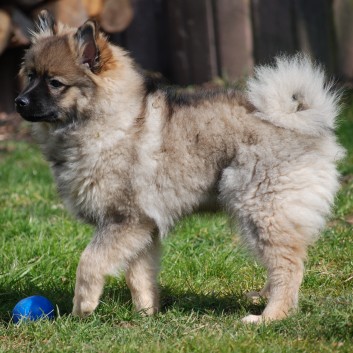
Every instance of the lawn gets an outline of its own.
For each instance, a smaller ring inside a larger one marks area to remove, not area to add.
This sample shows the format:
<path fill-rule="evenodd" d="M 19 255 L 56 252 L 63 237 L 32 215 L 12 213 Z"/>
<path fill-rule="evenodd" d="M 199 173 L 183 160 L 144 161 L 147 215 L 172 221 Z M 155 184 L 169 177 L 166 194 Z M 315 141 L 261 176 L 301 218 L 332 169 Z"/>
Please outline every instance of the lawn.
<path fill-rule="evenodd" d="M 122 278 L 109 278 L 100 305 L 93 315 L 83 320 L 70 316 L 76 268 L 80 254 L 90 239 L 92 230 L 74 219 L 66 212 L 57 196 L 50 172 L 35 145 L 27 142 L 5 141 L 0 146 L 0 241 L 2 249 L 0 272 L 0 352 L 211 352 L 353 352 L 353 103 L 342 112 L 339 128 L 339 139 L 350 152 L 340 167 L 343 176 L 341 192 L 338 196 L 333 216 L 318 242 L 311 248 L 300 296 L 300 311 L 284 321 L 259 326 L 243 325 L 239 319 L 248 313 L 260 313 L 265 303 L 254 305 L 244 299 L 243 292 L 261 288 L 265 279 L 265 271 L 245 252 L 235 231 L 231 231 L 225 215 L 196 215 L 186 219 L 176 227 L 165 243 L 160 282 L 163 308 L 161 313 L 149 319 L 133 313 L 128 290 Z M 11 310 L 19 299 L 36 294 L 41 294 L 51 299 L 56 306 L 56 319 L 50 322 L 46 321 L 17 325 L 11 324 Z"/>

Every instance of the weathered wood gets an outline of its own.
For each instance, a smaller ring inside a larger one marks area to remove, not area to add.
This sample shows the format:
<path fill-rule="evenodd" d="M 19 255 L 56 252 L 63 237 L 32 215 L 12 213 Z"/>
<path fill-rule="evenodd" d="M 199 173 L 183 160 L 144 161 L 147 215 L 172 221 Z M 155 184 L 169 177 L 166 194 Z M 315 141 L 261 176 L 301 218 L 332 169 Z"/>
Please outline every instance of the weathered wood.
<path fill-rule="evenodd" d="M 215 0 L 216 29 L 217 46 L 218 58 L 218 64 L 220 73 L 223 78 L 234 81 L 251 73 L 253 66 L 253 43 L 251 23 L 250 0 Z"/>
<path fill-rule="evenodd" d="M 298 48 L 295 33 L 294 4 L 293 0 L 252 0 L 252 14 L 254 33 L 254 51 L 256 63 L 262 63 L 260 64 L 271 62 L 274 57 L 279 54 L 292 54 L 296 52 Z"/>
<path fill-rule="evenodd" d="M 114 33 L 108 34 L 108 37 L 110 41 L 116 45 L 126 48 L 127 48 L 126 44 L 125 43 L 125 33 L 123 32 L 121 33 Z"/>
<path fill-rule="evenodd" d="M 184 2 L 186 30 L 188 34 L 188 46 L 189 58 L 191 66 L 191 82 L 196 83 L 202 83 L 211 80 L 218 75 L 216 54 L 216 50 L 214 30 L 214 24 L 212 4 L 211 0 L 205 0 L 193 1 L 185 0 Z"/>
<path fill-rule="evenodd" d="M 141 66 L 147 70 L 158 71 L 156 70 L 164 71 L 166 60 L 166 47 L 164 38 L 165 32 L 165 27 L 162 6 L 162 0 L 151 0 L 147 1 L 143 0 L 133 0 L 134 17 L 132 22 L 123 35 L 125 44 L 132 55 Z"/>
<path fill-rule="evenodd" d="M 14 111 L 14 100 L 19 90 L 18 72 L 19 70 L 21 61 L 24 54 L 22 49 L 16 48 L 11 49 L 7 49 L 0 57 L 0 112 L 5 112 L 10 113 Z"/>
<path fill-rule="evenodd" d="M 12 46 L 28 46 L 30 43 L 31 31 L 35 30 L 34 29 L 34 22 L 23 12 L 19 9 L 14 6 L 11 10 L 12 32 L 12 36 L 10 44 Z"/>
<path fill-rule="evenodd" d="M 12 4 L 15 4 L 20 6 L 30 8 L 28 7 L 33 7 L 45 1 L 46 0 L 11 0 Z M 8 3 L 11 1 L 7 1 Z"/>
<path fill-rule="evenodd" d="M 334 4 L 334 12 L 335 26 L 337 37 L 337 42 L 338 54 L 337 59 L 338 63 L 337 68 L 337 73 L 343 80 L 353 82 L 353 13 L 353 0 L 335 0 L 333 6 Z"/>
<path fill-rule="evenodd" d="M 316 60 L 323 64 L 328 72 L 332 74 L 335 70 L 336 64 L 336 48 L 334 34 L 334 28 L 333 15 L 332 0 L 295 0 L 297 34 L 300 50 L 309 54 Z"/>
<path fill-rule="evenodd" d="M 168 0 L 168 14 L 170 34 L 171 50 L 170 55 L 172 62 L 172 72 L 173 80 L 180 84 L 201 83 L 209 81 L 218 75 L 213 13 L 212 0 L 200 0 L 196 1 L 180 0 L 176 1 Z"/>
<path fill-rule="evenodd" d="M 2 0 L 0 7 L 0 50 L 5 52 L 0 58 L 0 110 L 12 111 L 13 99 L 16 93 L 16 78 L 18 65 L 23 55 L 18 56 L 8 47 L 28 45 L 28 28 L 33 26 L 33 19 L 43 7 L 50 9 L 57 19 L 72 26 L 79 26 L 90 16 L 94 16 L 106 31 L 119 31 L 129 25 L 126 31 L 119 33 L 112 33 L 110 37 L 118 44 L 126 47 L 141 66 L 148 70 L 161 72 L 173 82 L 185 85 L 207 82 L 220 75 L 229 80 L 235 80 L 252 72 L 253 62 L 264 63 L 272 61 L 273 57 L 281 53 L 292 54 L 299 50 L 310 53 L 314 58 L 324 64 L 329 72 L 338 74 L 344 79 L 353 81 L 353 0 L 104 0 Z M 133 10 L 134 18 L 129 26 Z"/>
<path fill-rule="evenodd" d="M 185 27 L 183 6 L 184 0 L 167 0 L 168 32 L 169 54 L 170 73 L 169 76 L 173 82 L 183 85 L 189 84 L 191 81 L 191 67 L 189 59 L 187 38 L 188 34 Z"/>

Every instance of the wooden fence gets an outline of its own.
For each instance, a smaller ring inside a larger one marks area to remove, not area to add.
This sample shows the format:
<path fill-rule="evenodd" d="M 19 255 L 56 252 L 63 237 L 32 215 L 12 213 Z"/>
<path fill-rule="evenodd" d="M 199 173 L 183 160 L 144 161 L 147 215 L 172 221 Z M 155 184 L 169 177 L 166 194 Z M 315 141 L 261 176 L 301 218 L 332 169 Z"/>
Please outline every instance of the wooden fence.
<path fill-rule="evenodd" d="M 233 81 L 251 73 L 255 64 L 269 63 L 277 54 L 291 54 L 301 51 L 308 53 L 316 60 L 325 66 L 327 71 L 344 80 L 353 80 L 353 0 L 149 0 L 133 0 L 136 10 L 135 17 L 129 28 L 120 37 L 120 43 L 127 47 L 139 63 L 147 69 L 159 71 L 174 82 L 182 85 L 207 82 L 218 76 Z"/>
<path fill-rule="evenodd" d="M 345 81 L 353 81 L 353 0 L 131 0 L 134 11 L 134 17 L 128 28 L 122 32 L 110 35 L 112 41 L 127 48 L 139 64 L 147 70 L 160 72 L 171 82 L 183 85 L 204 83 L 220 76 L 228 81 L 235 81 L 251 73 L 255 64 L 270 62 L 274 56 L 282 53 L 292 54 L 298 51 L 307 52 L 316 60 L 324 65 L 329 73 Z M 5 53 L 0 59 L 0 109 L 11 110 L 13 106 L 14 84 L 10 88 L 9 80 L 14 81 L 20 60 L 19 50 L 11 56 Z"/>

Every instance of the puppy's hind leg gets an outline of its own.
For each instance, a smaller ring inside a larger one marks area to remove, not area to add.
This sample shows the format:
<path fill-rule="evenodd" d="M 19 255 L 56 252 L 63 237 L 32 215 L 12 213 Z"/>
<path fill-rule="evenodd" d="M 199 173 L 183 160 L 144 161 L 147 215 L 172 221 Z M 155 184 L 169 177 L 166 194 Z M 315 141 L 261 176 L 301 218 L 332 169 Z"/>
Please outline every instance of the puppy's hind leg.
<path fill-rule="evenodd" d="M 127 284 L 131 292 L 133 303 L 136 311 L 140 312 L 145 315 L 153 315 L 159 311 L 159 291 L 157 281 L 157 276 L 159 271 L 160 249 L 160 241 L 157 234 L 154 238 L 152 243 L 132 260 L 128 265 L 125 275 Z"/>
<path fill-rule="evenodd" d="M 291 233 L 280 227 L 275 218 L 271 218 L 265 217 L 266 221 L 262 224 L 257 220 L 256 235 L 252 235 L 253 237 L 252 246 L 266 268 L 268 273 L 268 281 L 265 287 L 268 291 L 268 304 L 261 315 L 250 315 L 245 317 L 242 321 L 246 323 L 257 323 L 283 319 L 288 316 L 291 312 L 297 308 L 298 302 L 299 287 L 302 281 L 304 268 L 303 261 L 305 257 L 307 244 L 301 236 L 295 231 Z"/>
<path fill-rule="evenodd" d="M 303 277 L 303 261 L 299 258 L 283 256 L 278 256 L 274 252 L 277 250 L 275 249 L 269 251 L 265 250 L 262 258 L 266 268 L 267 266 L 270 285 L 269 299 L 266 307 L 261 315 L 248 315 L 241 320 L 245 323 L 259 323 L 282 319 L 288 316 L 291 312 L 297 308 L 299 288 Z"/>
<path fill-rule="evenodd" d="M 110 275 L 115 275 L 125 268 L 134 258 L 152 243 L 153 226 L 150 224 L 111 224 L 98 229 L 92 241 L 87 247 L 81 256 L 77 271 L 74 302 L 73 314 L 82 317 L 89 315 L 96 308 L 103 290 L 105 276 Z"/>

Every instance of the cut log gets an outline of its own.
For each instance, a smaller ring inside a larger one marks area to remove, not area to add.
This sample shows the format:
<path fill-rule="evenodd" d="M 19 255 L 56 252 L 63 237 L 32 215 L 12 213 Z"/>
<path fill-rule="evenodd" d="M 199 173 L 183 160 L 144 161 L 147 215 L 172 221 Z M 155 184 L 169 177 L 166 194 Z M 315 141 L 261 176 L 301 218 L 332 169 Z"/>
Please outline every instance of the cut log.
<path fill-rule="evenodd" d="M 103 7 L 98 17 L 100 25 L 106 32 L 111 33 L 120 32 L 126 29 L 131 22 L 133 17 L 133 10 L 132 5 L 130 0 L 104 0 Z"/>
<path fill-rule="evenodd" d="M 0 9 L 0 54 L 5 50 L 9 42 L 12 29 L 11 18 L 9 14 L 5 11 Z"/>
<path fill-rule="evenodd" d="M 89 18 L 98 18 L 98 17 L 102 11 L 103 7 L 103 4 L 104 0 L 82 0 L 87 12 Z"/>

